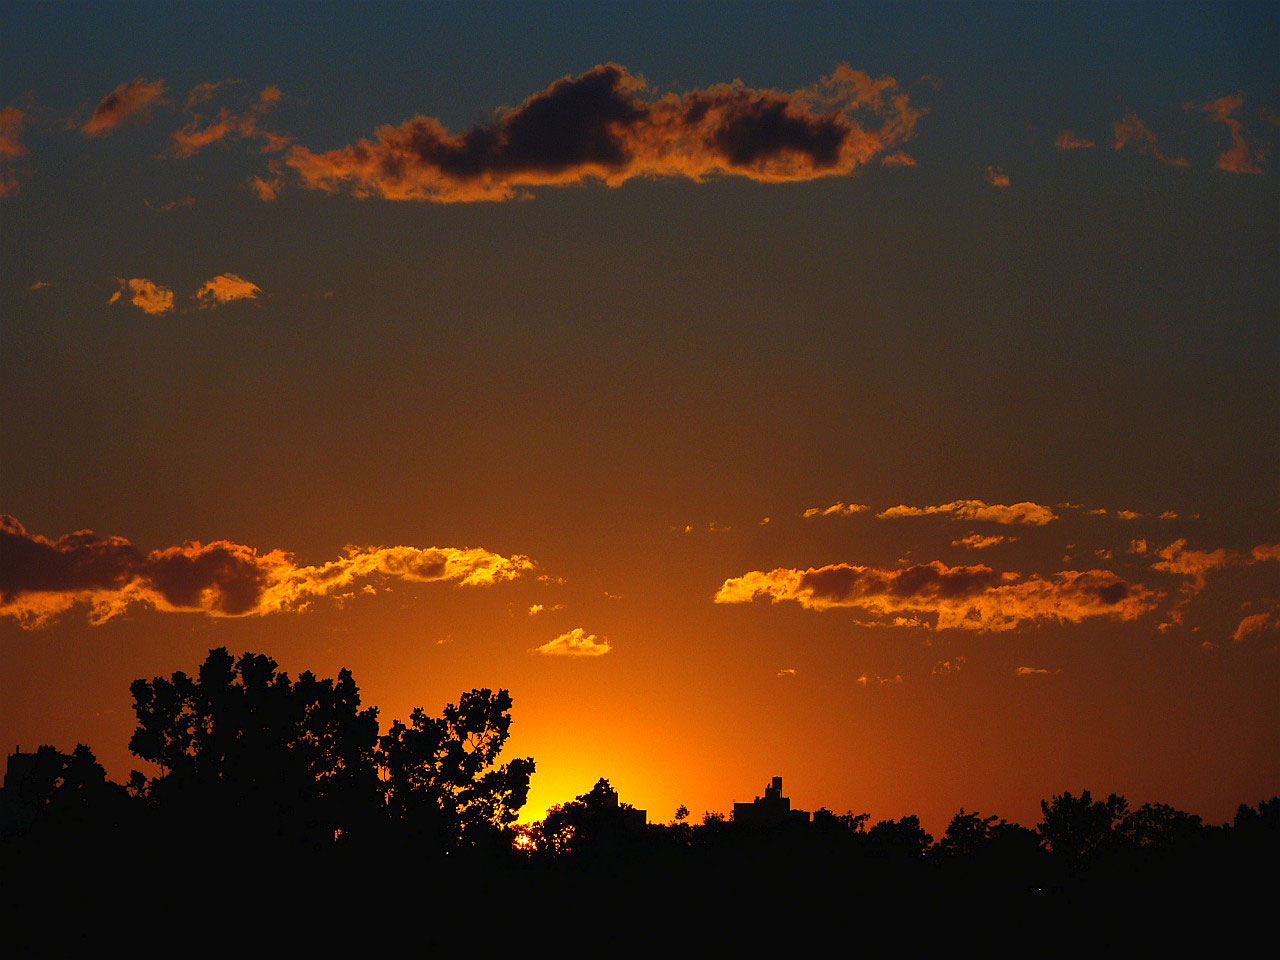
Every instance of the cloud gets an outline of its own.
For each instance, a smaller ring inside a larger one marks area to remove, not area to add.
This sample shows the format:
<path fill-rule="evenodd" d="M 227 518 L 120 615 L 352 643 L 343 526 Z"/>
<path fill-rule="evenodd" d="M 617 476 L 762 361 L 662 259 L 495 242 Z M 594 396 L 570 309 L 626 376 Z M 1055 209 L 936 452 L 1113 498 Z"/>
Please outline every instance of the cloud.
<path fill-rule="evenodd" d="M 582 628 L 575 628 L 534 649 L 539 654 L 553 656 L 593 657 L 606 655 L 612 648 L 605 640 L 594 635 L 587 635 Z"/>
<path fill-rule="evenodd" d="M 88 120 L 81 128 L 86 135 L 94 136 L 112 131 L 131 117 L 147 110 L 164 92 L 164 80 L 148 81 L 138 78 L 118 86 L 99 103 Z"/>
<path fill-rule="evenodd" d="M 6 107 L 0 110 L 0 158 L 16 158 L 26 155 L 28 151 L 22 140 L 23 127 L 28 119 L 25 112 L 15 107 Z"/>
<path fill-rule="evenodd" d="M 257 285 L 233 273 L 219 275 L 205 282 L 194 296 L 203 308 L 226 303 L 236 300 L 256 298 L 263 291 Z"/>
<path fill-rule="evenodd" d="M 782 678 L 787 678 L 797 676 L 797 671 L 793 668 L 782 668 L 777 673 L 777 677 Z"/>
<path fill-rule="evenodd" d="M 864 673 L 857 678 L 855 682 L 864 687 L 871 685 L 891 685 L 903 683 L 903 677 L 899 674 L 892 677 L 885 677 L 875 674 L 870 674 Z"/>
<path fill-rule="evenodd" d="M 10 196 L 18 192 L 20 185 L 17 175 L 9 168 L 8 163 L 27 154 L 28 150 L 22 140 L 23 127 L 29 117 L 25 112 L 15 107 L 6 107 L 0 110 L 0 168 L 0 198 Z"/>
<path fill-rule="evenodd" d="M 998 504 L 988 504 L 981 500 L 971 499 L 953 501 L 942 505 L 918 507 L 901 504 L 878 513 L 877 517 L 883 519 L 936 515 L 944 516 L 956 520 L 984 521 L 1010 525 L 1045 525 L 1059 518 L 1051 508 L 1031 502 L 1021 502 L 1010 505 Z"/>
<path fill-rule="evenodd" d="M 816 517 L 843 516 L 849 516 L 869 510 L 868 506 L 864 504 L 838 502 L 825 508 L 813 507 L 805 509 L 802 514 L 802 518 L 809 519 Z"/>
<path fill-rule="evenodd" d="M 1004 172 L 1002 168 L 994 165 L 988 165 L 985 172 L 985 179 L 988 184 L 994 187 L 1001 188 L 1007 188 L 1011 186 L 1011 181 L 1009 176 Z"/>
<path fill-rule="evenodd" d="M 1244 94 L 1238 93 L 1203 103 L 1189 103 L 1185 105 L 1188 110 L 1198 110 L 1209 115 L 1211 122 L 1224 124 L 1231 136 L 1231 145 L 1219 155 L 1215 167 L 1228 173 L 1262 173 L 1262 152 L 1250 148 L 1244 137 L 1244 129 L 1239 119 L 1233 115 L 1244 105 Z"/>
<path fill-rule="evenodd" d="M 49 281 L 38 280 L 31 284 L 28 288 L 29 291 L 37 291 L 50 288 L 52 285 Z"/>
<path fill-rule="evenodd" d="M 937 561 L 891 570 L 848 564 L 836 564 L 804 570 L 779 568 L 771 571 L 755 571 L 725 581 L 714 597 L 716 603 L 743 603 L 766 596 L 774 603 L 793 601 L 810 610 L 853 608 L 887 618 L 902 614 L 934 617 L 934 629 L 965 629 L 983 632 L 1005 631 L 1038 621 L 1079 622 L 1092 616 L 1130 621 L 1155 608 L 1161 595 L 1139 584 L 1130 584 L 1109 570 L 1061 571 L 1049 578 L 997 572 L 987 565 L 954 566 Z M 927 622 L 908 616 L 884 625 L 929 626 Z"/>
<path fill-rule="evenodd" d="M 961 547 L 974 550 L 985 549 L 1007 542 L 1016 542 L 1017 538 L 999 535 L 985 536 L 976 533 L 972 533 L 964 538 L 950 541 L 952 546 Z"/>
<path fill-rule="evenodd" d="M 1184 157 L 1172 157 L 1165 154 L 1159 147 L 1158 138 L 1132 110 L 1124 119 L 1113 122 L 1113 147 L 1117 152 L 1127 147 L 1142 155 L 1150 157 L 1164 164 L 1182 167 L 1190 167 L 1190 162 Z"/>
<path fill-rule="evenodd" d="M 946 676 L 959 673 L 965 662 L 965 658 L 962 654 L 947 660 L 938 660 L 932 667 L 930 672 L 932 676 Z"/>
<path fill-rule="evenodd" d="M 282 94 L 278 87 L 270 86 L 264 88 L 255 100 L 240 113 L 221 106 L 215 116 L 206 116 L 192 108 L 210 99 L 223 84 L 206 84 L 197 84 L 188 98 L 187 106 L 192 118 L 181 128 L 171 133 L 172 145 L 170 152 L 175 157 L 190 157 L 214 143 L 225 139 L 240 140 L 257 138 L 263 141 L 263 150 L 278 151 L 289 145 L 289 139 L 279 134 L 263 130 L 258 126 L 262 116 L 280 101 Z"/>
<path fill-rule="evenodd" d="M 439 202 L 503 201 L 525 195 L 529 187 L 577 185 L 594 179 L 615 188 L 636 177 L 680 177 L 698 182 L 715 175 L 739 176 L 761 182 L 793 182 L 850 174 L 911 137 L 921 112 L 891 76 L 875 78 L 842 64 L 812 87 L 788 93 L 747 87 L 739 82 L 645 99 L 646 82 L 617 64 L 607 62 L 577 76 L 561 78 L 517 107 L 499 111 L 492 122 L 452 134 L 434 117 L 418 116 L 399 126 L 380 126 L 372 138 L 322 153 L 295 145 L 285 159 L 309 188 L 333 192 L 346 187 L 356 196 Z"/>
<path fill-rule="evenodd" d="M 1014 675 L 1018 677 L 1034 677 L 1050 675 L 1053 672 L 1047 669 L 1029 666 L 1019 666 L 1014 668 Z"/>
<path fill-rule="evenodd" d="M 913 156 L 903 151 L 895 151 L 895 152 L 884 155 L 881 160 L 882 165 L 889 167 L 915 167 L 917 163 Z"/>
<path fill-rule="evenodd" d="M 317 566 L 300 565 L 283 549 L 262 553 L 251 547 L 223 540 L 206 543 L 195 541 L 144 553 L 124 537 L 100 537 L 88 529 L 53 539 L 29 533 L 14 517 L 0 515 L 0 615 L 15 619 L 25 628 L 40 628 L 74 606 L 87 605 L 90 623 L 102 624 L 137 604 L 165 612 L 192 612 L 214 617 L 243 617 L 302 610 L 313 599 L 347 590 L 360 580 L 389 579 L 418 583 L 446 581 L 468 586 L 485 585 L 513 579 L 535 567 L 526 556 L 505 557 L 479 548 L 347 547 L 343 557 Z"/>
<path fill-rule="evenodd" d="M 278 177 L 267 179 L 254 175 L 248 178 L 248 184 L 262 202 L 271 202 L 276 200 L 283 185 L 283 180 Z"/>
<path fill-rule="evenodd" d="M 1078 136 L 1072 131 L 1068 129 L 1060 131 L 1054 142 L 1055 147 L 1060 150 L 1076 150 L 1093 148 L 1096 145 L 1094 141 Z"/>
<path fill-rule="evenodd" d="M 195 202 L 195 198 L 189 195 L 185 195 L 165 202 L 155 202 L 149 199 L 144 199 L 144 205 L 153 212 L 162 213 L 169 213 L 182 208 L 192 206 Z"/>
<path fill-rule="evenodd" d="M 126 280 L 117 278 L 119 288 L 109 299 L 108 304 L 114 304 L 126 293 L 131 293 L 130 302 L 150 315 L 160 315 L 173 310 L 174 294 L 171 289 L 158 285 L 145 278 L 134 278 Z"/>
<path fill-rule="evenodd" d="M 1280 631 L 1280 607 L 1244 617 L 1237 626 L 1232 637 L 1233 642 L 1239 643 L 1267 633 Z"/>

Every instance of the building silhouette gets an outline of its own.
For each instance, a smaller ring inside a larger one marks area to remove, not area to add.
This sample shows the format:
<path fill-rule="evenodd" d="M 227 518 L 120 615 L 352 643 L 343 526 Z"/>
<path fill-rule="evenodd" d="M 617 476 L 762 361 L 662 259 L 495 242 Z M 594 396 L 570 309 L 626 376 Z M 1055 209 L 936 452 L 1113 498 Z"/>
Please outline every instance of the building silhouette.
<path fill-rule="evenodd" d="M 732 815 L 734 822 L 762 826 L 773 826 L 791 822 L 809 822 L 810 814 L 805 811 L 792 809 L 790 799 L 782 795 L 782 777 L 775 775 L 766 789 L 763 797 L 758 796 L 751 802 L 734 802 Z"/>

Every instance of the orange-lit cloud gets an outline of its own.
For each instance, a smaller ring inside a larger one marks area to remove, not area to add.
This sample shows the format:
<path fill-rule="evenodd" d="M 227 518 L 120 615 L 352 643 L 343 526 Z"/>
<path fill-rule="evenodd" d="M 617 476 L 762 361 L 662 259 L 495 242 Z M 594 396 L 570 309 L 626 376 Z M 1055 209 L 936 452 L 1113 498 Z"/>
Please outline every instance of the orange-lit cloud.
<path fill-rule="evenodd" d="M 940 505 L 918 507 L 901 504 L 887 509 L 877 514 L 878 518 L 885 519 L 937 515 L 957 520 L 971 520 L 992 522 L 1009 525 L 1044 525 L 1059 518 L 1051 508 L 1031 502 L 1021 502 L 1010 505 L 990 504 L 978 499 L 954 501 Z"/>
<path fill-rule="evenodd" d="M 1222 548 L 1207 550 L 1187 548 L 1187 540 L 1183 538 L 1175 541 L 1157 552 L 1159 560 L 1152 564 L 1153 569 L 1188 577 L 1197 592 L 1204 588 L 1206 576 L 1209 572 L 1231 566 L 1247 566 L 1263 562 L 1280 560 L 1280 544 L 1259 544 L 1246 553 L 1242 553 Z"/>
<path fill-rule="evenodd" d="M 107 304 L 113 304 L 120 300 L 125 293 L 131 293 L 130 302 L 150 315 L 161 315 L 173 309 L 174 294 L 171 289 L 158 285 L 145 278 L 132 278 L 127 280 L 118 278 L 119 287 L 109 300 Z"/>
<path fill-rule="evenodd" d="M 1049 675 L 1053 672 L 1047 669 L 1028 666 L 1017 666 L 1013 671 L 1015 676 L 1020 677 L 1036 677 Z"/>
<path fill-rule="evenodd" d="M 1130 112 L 1124 118 L 1113 122 L 1113 147 L 1117 152 L 1127 147 L 1142 155 L 1150 157 L 1164 164 L 1183 167 L 1190 167 L 1190 162 L 1184 157 L 1167 155 L 1160 149 L 1157 137 L 1134 112 Z"/>
<path fill-rule="evenodd" d="M 16 174 L 8 166 L 6 162 L 28 154 L 27 148 L 22 141 L 23 127 L 27 120 L 27 113 L 15 107 L 6 107 L 0 110 L 0 197 L 6 197 L 16 193 L 19 189 L 20 184 Z"/>
<path fill-rule="evenodd" d="M 714 597 L 716 603 L 742 603 L 766 596 L 773 602 L 793 601 L 808 609 L 854 608 L 884 617 L 907 613 L 933 617 L 935 629 L 966 629 L 986 632 L 1011 630 L 1022 625 L 1045 620 L 1076 623 L 1095 616 L 1130 621 L 1155 608 L 1161 595 L 1138 584 L 1130 584 L 1109 570 L 1061 571 L 1049 578 L 997 572 L 987 565 L 951 566 L 937 561 L 890 570 L 847 564 L 831 564 L 820 568 L 755 571 L 725 581 Z M 909 620 L 902 625 L 918 625 Z"/>
<path fill-rule="evenodd" d="M 994 187 L 1001 188 L 1007 188 L 1011 186 L 1011 181 L 1009 176 L 1005 173 L 1003 169 L 994 165 L 988 165 L 985 172 L 985 179 L 988 184 Z"/>
<path fill-rule="evenodd" d="M 965 662 L 965 656 L 959 655 L 950 659 L 936 661 L 930 672 L 932 676 L 947 676 L 959 673 Z"/>
<path fill-rule="evenodd" d="M 1209 101 L 1203 104 L 1187 103 L 1186 108 L 1199 110 L 1207 114 L 1212 122 L 1224 124 L 1228 129 L 1231 142 L 1229 147 L 1220 154 L 1215 163 L 1217 169 L 1233 173 L 1259 174 L 1263 172 L 1259 162 L 1262 158 L 1261 153 L 1251 148 L 1244 137 L 1241 121 L 1234 115 L 1244 104 L 1243 94 L 1239 93 Z"/>
<path fill-rule="evenodd" d="M 903 678 L 900 673 L 891 677 L 885 677 L 875 674 L 870 674 L 864 673 L 857 678 L 855 682 L 864 687 L 876 685 L 891 685 L 903 683 Z"/>
<path fill-rule="evenodd" d="M 27 114 L 22 110 L 15 107 L 6 107 L 0 110 L 0 158 L 14 158 L 26 155 L 28 151 L 22 140 L 22 131 L 27 119 Z"/>
<path fill-rule="evenodd" d="M 813 507 L 805 509 L 802 514 L 802 518 L 809 519 L 817 517 L 842 516 L 849 516 L 869 510 L 868 506 L 864 504 L 838 502 L 825 508 Z"/>
<path fill-rule="evenodd" d="M 195 198 L 189 195 L 185 195 L 168 201 L 161 202 L 144 199 L 144 205 L 149 209 L 158 213 L 169 213 L 179 209 L 191 206 L 195 204 Z"/>
<path fill-rule="evenodd" d="M 574 628 L 535 648 L 535 652 L 545 655 L 554 656 L 593 657 L 605 655 L 613 648 L 604 638 L 586 634 L 583 628 Z"/>
<path fill-rule="evenodd" d="M 1238 643 L 1272 632 L 1280 632 L 1280 607 L 1244 617 L 1237 626 L 1232 637 L 1233 642 Z"/>
<path fill-rule="evenodd" d="M 289 553 L 277 549 L 266 553 L 224 540 L 203 544 L 197 541 L 144 553 L 123 537 L 100 537 L 86 530 L 53 539 L 27 532 L 15 518 L 0 515 L 0 615 L 14 618 L 25 628 L 38 628 L 75 606 L 85 605 L 91 622 L 99 625 L 138 604 L 166 612 L 193 612 L 215 617 L 241 617 L 304 609 L 310 600 L 344 591 L 360 580 L 391 579 L 418 583 L 446 581 L 468 586 L 485 585 L 512 579 L 534 568 L 533 562 L 524 556 L 505 557 L 479 548 L 348 547 L 344 557 L 316 566 L 299 565 Z"/>
<path fill-rule="evenodd" d="M 264 202 L 271 202 L 277 199 L 283 183 L 282 179 L 278 177 L 268 179 L 254 175 L 248 178 L 248 184 L 258 198 Z"/>
<path fill-rule="evenodd" d="M 1007 542 L 1016 542 L 1017 538 L 998 535 L 984 536 L 976 533 L 972 533 L 964 538 L 951 540 L 951 545 L 968 549 L 986 549 Z"/>
<path fill-rule="evenodd" d="M 205 282 L 195 294 L 195 299 L 204 307 L 227 303 L 235 300 L 256 298 L 263 291 L 257 285 L 233 273 L 219 275 Z"/>
<path fill-rule="evenodd" d="M 913 156 L 903 151 L 895 151 L 895 152 L 884 155 L 881 160 L 882 165 L 890 167 L 914 167 L 918 164 Z"/>
<path fill-rule="evenodd" d="M 145 111 L 163 94 L 164 80 L 150 81 L 138 78 L 118 86 L 100 102 L 81 129 L 86 135 L 93 136 L 112 131 L 131 117 Z"/>
<path fill-rule="evenodd" d="M 501 110 L 492 123 L 452 134 L 436 118 L 419 116 L 401 125 L 377 128 L 373 138 L 323 153 L 295 145 L 286 160 L 307 187 L 333 192 L 347 186 L 355 196 L 442 202 L 499 201 L 519 196 L 529 187 L 574 185 L 593 179 L 615 187 L 637 177 L 679 177 L 699 181 L 714 175 L 740 176 L 762 182 L 802 181 L 851 173 L 910 138 L 921 112 L 891 76 L 875 78 L 842 64 L 812 87 L 788 93 L 748 87 L 738 82 L 650 99 L 644 99 L 645 81 L 610 62 L 573 77 L 562 78 L 513 109 Z"/>
<path fill-rule="evenodd" d="M 1096 145 L 1094 141 L 1078 136 L 1072 130 L 1061 130 L 1055 139 L 1054 144 L 1057 149 L 1062 150 L 1075 150 L 1092 148 Z"/>
<path fill-rule="evenodd" d="M 280 101 L 282 94 L 278 88 L 269 85 L 240 114 L 222 106 L 214 117 L 207 117 L 193 110 L 189 123 L 171 133 L 173 144 L 171 151 L 174 156 L 190 157 L 212 144 L 225 139 L 242 140 L 254 138 L 263 140 L 263 150 L 273 151 L 283 149 L 290 141 L 284 136 L 260 129 L 259 122 L 262 116 Z M 188 98 L 188 109 L 212 97 L 221 84 L 198 84 Z"/>

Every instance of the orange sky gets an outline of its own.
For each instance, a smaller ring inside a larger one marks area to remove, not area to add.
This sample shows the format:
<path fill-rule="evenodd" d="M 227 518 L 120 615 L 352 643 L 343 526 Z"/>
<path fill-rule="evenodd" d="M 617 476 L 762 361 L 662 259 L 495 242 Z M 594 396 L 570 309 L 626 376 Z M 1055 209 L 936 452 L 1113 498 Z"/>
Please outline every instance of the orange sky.
<path fill-rule="evenodd" d="M 407 25 L 318 5 L 315 30 L 268 14 L 254 43 L 214 24 L 197 48 L 188 12 L 136 7 L 110 23 L 91 6 L 69 6 L 61 32 L 42 20 L 40 5 L 12 4 L 0 32 L 30 38 L 0 74 L 0 443 L 0 743 L 92 747 L 115 777 L 129 773 L 130 680 L 193 669 L 212 646 L 271 654 L 288 672 L 350 669 L 385 724 L 479 686 L 510 688 L 515 702 L 510 754 L 538 761 L 525 821 L 608 776 L 625 799 L 665 822 L 678 806 L 724 812 L 781 774 L 794 804 L 891 817 L 917 812 L 936 834 L 961 806 L 1034 825 L 1041 797 L 1084 788 L 1177 805 L 1215 821 L 1280 790 L 1280 331 L 1275 123 L 1280 81 L 1265 42 L 1275 7 L 1117 11 L 1108 20 L 1063 6 L 950 5 L 927 27 L 875 5 L 773 17 L 744 5 L 738 36 L 726 40 L 707 11 L 565 4 L 553 30 L 526 9 L 507 21 L 460 10 L 413 10 Z M 450 56 L 423 57 L 422 35 L 455 37 Z"/>

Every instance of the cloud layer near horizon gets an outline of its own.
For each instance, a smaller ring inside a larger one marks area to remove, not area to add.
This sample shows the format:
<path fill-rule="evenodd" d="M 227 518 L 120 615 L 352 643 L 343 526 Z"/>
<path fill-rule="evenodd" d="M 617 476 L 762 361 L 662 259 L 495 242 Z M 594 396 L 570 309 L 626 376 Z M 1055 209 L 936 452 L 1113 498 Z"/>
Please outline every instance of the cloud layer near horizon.
<path fill-rule="evenodd" d="M 716 603 L 744 603 L 765 596 L 775 603 L 793 601 L 808 609 L 856 608 L 888 619 L 886 625 L 930 626 L 916 616 L 932 616 L 934 629 L 964 629 L 986 632 L 1007 631 L 1035 621 L 1079 622 L 1092 616 L 1130 621 L 1155 608 L 1162 595 L 1139 584 L 1131 584 L 1109 570 L 1061 571 L 1050 577 L 997 572 L 987 565 L 951 566 L 937 561 L 890 570 L 842 563 L 804 570 L 781 568 L 770 571 L 753 571 L 725 581 L 714 597 Z"/>
<path fill-rule="evenodd" d="M 989 504 L 977 499 L 955 501 L 939 505 L 918 507 L 901 504 L 887 509 L 877 514 L 877 518 L 884 519 L 937 515 L 956 520 L 985 521 L 1011 525 L 1027 525 L 1042 526 L 1059 518 L 1049 507 L 1031 502 L 1021 502 L 1010 505 L 1000 504 Z"/>
<path fill-rule="evenodd" d="M 28 629 L 40 628 L 76 605 L 87 605 L 89 621 L 100 625 L 139 603 L 164 612 L 193 612 L 215 617 L 241 617 L 304 609 L 309 601 L 348 588 L 358 580 L 377 578 L 420 583 L 446 581 L 466 586 L 487 585 L 516 578 L 535 567 L 527 556 L 507 557 L 478 548 L 429 547 L 346 547 L 345 556 L 317 566 L 299 565 L 289 553 L 279 549 L 260 554 L 255 548 L 223 540 L 203 544 L 197 541 L 144 553 L 122 536 L 101 537 L 87 530 L 52 539 L 28 532 L 14 517 L 0 514 L 0 616 L 11 617 Z"/>
<path fill-rule="evenodd" d="M 308 187 L 333 192 L 347 186 L 354 195 L 440 202 L 497 201 L 519 196 L 526 187 L 578 184 L 594 178 L 614 187 L 636 177 L 676 176 L 698 181 L 712 174 L 733 175 L 766 182 L 801 181 L 851 173 L 910 138 L 921 112 L 891 76 L 874 77 L 842 64 L 812 87 L 790 92 L 751 88 L 738 82 L 649 99 L 643 98 L 644 81 L 616 63 L 606 63 L 577 76 L 561 78 L 514 109 L 500 111 L 492 123 L 451 134 L 436 117 L 418 116 L 399 126 L 380 126 L 371 139 L 322 153 L 295 145 L 285 159 Z"/>

